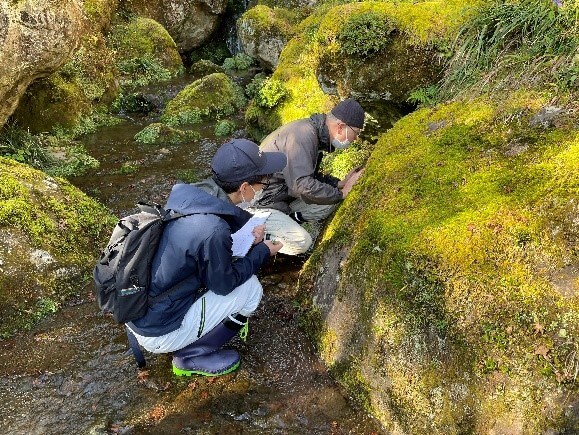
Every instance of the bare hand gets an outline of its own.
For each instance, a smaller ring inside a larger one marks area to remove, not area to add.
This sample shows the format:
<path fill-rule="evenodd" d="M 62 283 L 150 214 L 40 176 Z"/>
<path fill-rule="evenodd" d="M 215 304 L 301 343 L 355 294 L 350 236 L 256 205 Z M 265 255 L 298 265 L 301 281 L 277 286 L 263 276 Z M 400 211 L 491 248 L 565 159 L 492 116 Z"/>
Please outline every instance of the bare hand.
<path fill-rule="evenodd" d="M 253 245 L 255 245 L 263 241 L 265 234 L 265 225 L 259 225 L 255 227 L 254 227 L 252 231 L 252 235 L 254 236 L 254 240 Z"/>
<path fill-rule="evenodd" d="M 342 190 L 343 196 L 346 197 L 347 195 L 363 173 L 365 169 L 360 169 L 359 171 L 355 173 L 346 181 L 344 186 Z"/>
<path fill-rule="evenodd" d="M 364 170 L 361 166 L 351 169 L 348 173 L 344 178 L 343 180 L 339 181 L 337 185 L 338 189 L 343 189 L 350 178 L 351 178 L 360 171 Z"/>
<path fill-rule="evenodd" d="M 270 251 L 270 255 L 272 256 L 277 254 L 279 250 L 283 247 L 283 243 L 279 241 L 277 241 L 265 240 L 264 242 L 269 249 Z"/>

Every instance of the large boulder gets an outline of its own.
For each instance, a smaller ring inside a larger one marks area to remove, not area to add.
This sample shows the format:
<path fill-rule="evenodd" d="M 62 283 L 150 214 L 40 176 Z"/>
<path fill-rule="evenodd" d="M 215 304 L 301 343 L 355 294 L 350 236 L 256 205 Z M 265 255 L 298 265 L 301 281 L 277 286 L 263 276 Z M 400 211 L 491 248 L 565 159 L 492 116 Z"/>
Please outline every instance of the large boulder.
<path fill-rule="evenodd" d="M 483 0 L 471 2 L 467 5 L 456 0 L 446 1 L 437 0 L 412 2 L 356 2 L 335 6 L 321 5 L 309 16 L 295 26 L 292 37 L 283 49 L 272 77 L 284 83 L 289 93 L 282 103 L 272 109 L 264 109 L 252 102 L 246 113 L 246 120 L 251 127 L 257 127 L 256 139 L 283 124 L 315 113 L 329 110 L 335 102 L 347 97 L 353 97 L 365 102 L 371 114 L 383 128 L 389 128 L 413 90 L 435 84 L 439 80 L 441 71 L 439 58 L 456 37 L 458 30 Z"/>
<path fill-rule="evenodd" d="M 468 101 L 458 101 L 416 111 L 400 120 L 378 142 L 367 164 L 364 175 L 341 206 L 299 278 L 304 310 L 322 357 L 338 380 L 392 433 L 466 433 L 477 434 L 576 433 L 579 426 L 579 397 L 577 393 L 577 372 L 579 365 L 579 196 L 579 138 L 576 126 L 579 119 L 573 106 L 553 108 L 548 93 L 518 92 Z"/>
<path fill-rule="evenodd" d="M 9 335 L 23 328 L 29 327 L 44 315 L 55 310 L 72 295 L 81 292 L 98 256 L 99 248 L 103 248 L 115 223 L 115 219 L 104 207 L 88 197 L 66 181 L 48 176 L 44 173 L 9 159 L 0 158 L 0 337 Z"/>
<path fill-rule="evenodd" d="M 227 7 L 227 0 L 166 0 L 162 2 L 147 0 L 127 0 L 124 5 L 127 10 L 160 22 L 174 39 L 180 52 L 186 52 L 202 45 L 209 40 L 212 34 L 217 28 L 220 22 L 220 17 L 225 11 Z"/>
<path fill-rule="evenodd" d="M 321 87 L 328 93 L 343 97 L 347 96 L 368 101 L 389 101 L 399 104 L 404 104 L 413 90 L 430 86 L 438 82 L 442 75 L 442 56 L 456 36 L 459 26 L 474 9 L 474 5 L 467 7 L 455 2 L 447 2 L 444 6 L 437 2 L 405 2 L 401 3 L 381 2 L 361 2 L 334 7 L 324 16 L 317 34 L 320 50 L 316 74 Z"/>
<path fill-rule="evenodd" d="M 267 69 L 274 70 L 277 65 L 282 50 L 293 34 L 293 28 L 292 24 L 288 19 L 288 15 L 284 9 L 272 9 L 266 6 L 258 5 L 245 13 L 237 22 L 237 31 L 240 44 L 243 52 L 258 60 L 261 65 Z"/>
<path fill-rule="evenodd" d="M 84 14 L 82 0 L 46 0 L 42 2 L 30 1 L 0 2 L 0 102 L 0 125 L 3 125 L 16 108 L 20 98 L 32 81 L 40 77 L 48 76 L 64 64 L 75 50 L 80 42 L 84 27 Z"/>

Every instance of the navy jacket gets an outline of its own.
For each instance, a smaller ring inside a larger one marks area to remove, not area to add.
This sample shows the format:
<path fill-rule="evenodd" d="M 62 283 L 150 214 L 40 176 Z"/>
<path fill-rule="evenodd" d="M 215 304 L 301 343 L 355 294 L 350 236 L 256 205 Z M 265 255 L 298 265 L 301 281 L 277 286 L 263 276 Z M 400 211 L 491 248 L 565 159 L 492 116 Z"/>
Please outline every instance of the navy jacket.
<path fill-rule="evenodd" d="M 237 259 L 232 258 L 232 243 L 231 234 L 243 226 L 251 216 L 248 212 L 213 196 L 194 186 L 187 184 L 177 184 L 173 188 L 165 207 L 183 214 L 197 213 L 168 222 L 163 232 L 158 249 L 152 263 L 152 277 L 151 296 L 155 297 L 170 289 L 168 296 L 164 297 L 151 306 L 146 315 L 130 324 L 131 328 L 140 335 L 154 337 L 166 334 L 179 328 L 186 313 L 197 298 L 197 290 L 204 287 L 220 295 L 226 295 L 250 278 L 269 259 L 269 248 L 263 243 L 255 245 L 245 257 Z"/>

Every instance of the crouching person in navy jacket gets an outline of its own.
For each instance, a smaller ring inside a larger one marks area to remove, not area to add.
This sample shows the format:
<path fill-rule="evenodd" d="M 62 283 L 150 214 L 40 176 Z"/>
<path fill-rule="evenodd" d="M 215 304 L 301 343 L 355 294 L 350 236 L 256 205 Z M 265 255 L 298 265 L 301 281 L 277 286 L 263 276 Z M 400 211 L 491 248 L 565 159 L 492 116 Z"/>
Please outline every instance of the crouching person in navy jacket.
<path fill-rule="evenodd" d="M 255 274 L 271 256 L 276 254 L 283 244 L 264 240 L 264 226 L 258 226 L 253 229 L 254 244 L 245 257 L 233 258 L 231 235 L 245 224 L 252 215 L 235 205 L 251 201 L 272 173 L 280 172 L 288 161 L 283 153 L 260 151 L 256 144 L 244 139 L 235 139 L 221 146 L 214 157 L 212 167 L 221 192 L 227 192 L 219 198 L 191 184 L 176 184 L 170 194 L 165 208 L 184 214 L 192 214 L 167 223 L 152 264 L 151 296 L 155 297 L 169 290 L 168 295 L 150 307 L 146 315 L 127 324 L 141 346 L 153 353 L 173 353 L 173 372 L 179 376 L 196 374 L 214 376 L 228 373 L 238 368 L 240 357 L 237 351 L 220 348 L 246 326 L 248 317 L 256 310 L 262 296 L 262 287 Z"/>

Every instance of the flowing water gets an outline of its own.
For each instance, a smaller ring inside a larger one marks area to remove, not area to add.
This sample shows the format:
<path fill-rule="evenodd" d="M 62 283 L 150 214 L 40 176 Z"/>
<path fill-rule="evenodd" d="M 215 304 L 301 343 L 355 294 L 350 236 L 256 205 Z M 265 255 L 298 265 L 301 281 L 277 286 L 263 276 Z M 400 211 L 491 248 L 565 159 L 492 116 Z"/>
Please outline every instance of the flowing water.
<path fill-rule="evenodd" d="M 265 291 L 262 303 L 250 322 L 250 334 L 246 343 L 235 339 L 230 345 L 240 351 L 243 363 L 236 372 L 217 378 L 176 378 L 171 373 L 170 355 L 147 355 L 148 370 L 139 372 L 128 349 L 124 330 L 98 312 L 89 288 L 83 289 L 79 298 L 29 332 L 0 342 L 0 432 L 14 434 L 149 434 L 363 434 L 384 433 L 379 425 L 351 402 L 331 378 L 299 325 L 299 308 L 294 301 L 295 285 L 303 259 L 279 257 L 259 274 Z M 163 203 L 172 185 L 184 176 L 201 179 L 208 174 L 210 159 L 224 138 L 214 138 L 212 123 L 197 126 L 203 139 L 177 146 L 139 145 L 133 139 L 134 134 L 155 119 L 151 117 L 126 117 L 122 124 L 99 131 L 84 140 L 87 151 L 101 162 L 100 168 L 72 180 L 74 184 L 103 203 L 119 216 L 133 211 L 135 202 L 143 199 Z M 188 79 L 182 79 L 152 92 L 174 94 Z M 242 114 L 235 119 L 242 126 Z"/>

